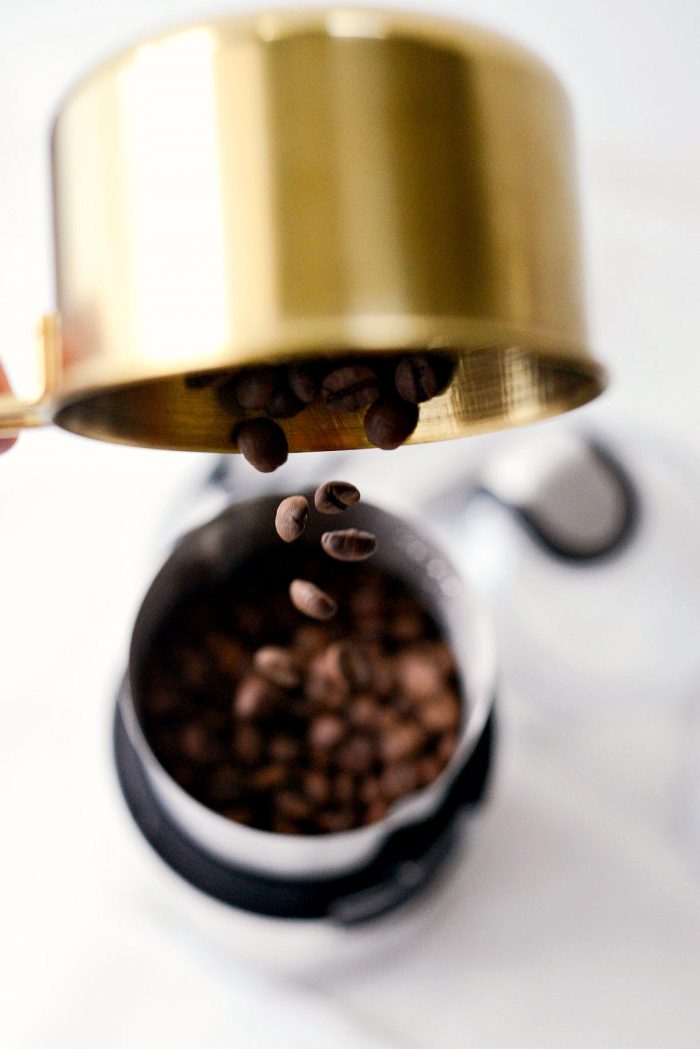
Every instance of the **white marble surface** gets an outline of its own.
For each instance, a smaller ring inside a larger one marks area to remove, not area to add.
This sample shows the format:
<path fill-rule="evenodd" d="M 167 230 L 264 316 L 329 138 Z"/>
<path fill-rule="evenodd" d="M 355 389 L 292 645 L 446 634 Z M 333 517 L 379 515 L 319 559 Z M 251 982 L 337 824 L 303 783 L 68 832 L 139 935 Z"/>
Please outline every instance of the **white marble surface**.
<path fill-rule="evenodd" d="M 567 703 L 566 681 L 556 704 L 524 685 L 526 651 L 504 661 L 500 756 L 494 798 L 469 851 L 402 947 L 381 947 L 353 965 L 266 972 L 240 958 L 242 934 L 221 907 L 197 907 L 142 846 L 121 805 L 110 768 L 109 729 L 113 691 L 123 667 L 129 627 L 153 562 L 159 524 L 198 464 L 193 456 L 110 448 L 48 431 L 27 436 L 0 464 L 0 660 L 0 823 L 4 835 L 0 877 L 0 1040 L 12 1049 L 225 1046 L 326 1047 L 583 1047 L 691 1049 L 700 1038 L 700 716 L 693 676 L 662 686 L 638 705 L 630 688 Z M 597 407 L 578 413 L 579 421 L 604 428 L 623 417 L 664 438 L 692 460 L 700 449 L 698 329 L 700 144 L 697 131 L 699 15 L 691 3 L 502 1 L 497 12 L 478 0 L 439 6 L 509 31 L 542 52 L 565 78 L 573 94 L 578 121 L 594 334 L 601 354 L 612 366 L 615 386 Z M 52 303 L 46 161 L 47 121 L 66 82 L 117 44 L 173 20 L 235 5 L 168 2 L 106 4 L 81 0 L 27 0 L 0 8 L 0 222 L 5 250 L 0 264 L 1 354 L 20 388 L 31 387 L 31 328 L 37 314 Z M 492 438 L 425 452 L 424 469 L 453 470 L 467 455 L 489 455 Z M 672 587 L 650 597 L 640 583 L 639 600 L 657 600 L 664 615 L 685 614 Z M 676 539 L 698 560 L 698 541 L 679 514 Z M 670 653 L 652 630 L 660 667 Z"/>

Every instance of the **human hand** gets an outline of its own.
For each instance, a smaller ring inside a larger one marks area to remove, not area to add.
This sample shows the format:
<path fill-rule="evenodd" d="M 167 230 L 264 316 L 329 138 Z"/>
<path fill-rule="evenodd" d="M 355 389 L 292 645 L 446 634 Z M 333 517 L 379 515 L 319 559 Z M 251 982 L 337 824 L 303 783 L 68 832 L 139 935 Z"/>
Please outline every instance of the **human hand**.
<path fill-rule="evenodd" d="M 0 395 L 9 392 L 10 386 L 1 364 L 0 367 Z M 16 441 L 16 437 L 11 437 L 7 438 L 0 438 L 0 453 L 7 451 Z"/>

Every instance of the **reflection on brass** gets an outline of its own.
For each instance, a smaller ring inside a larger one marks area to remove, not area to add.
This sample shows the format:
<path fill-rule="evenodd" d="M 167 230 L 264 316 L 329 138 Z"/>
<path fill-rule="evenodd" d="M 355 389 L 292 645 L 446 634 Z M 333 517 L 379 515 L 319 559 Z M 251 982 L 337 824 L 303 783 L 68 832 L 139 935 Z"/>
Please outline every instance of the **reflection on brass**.
<path fill-rule="evenodd" d="M 413 442 L 442 439 L 533 421 L 585 403 L 602 390 L 605 375 L 589 354 L 583 306 L 570 118 L 562 87 L 535 57 L 498 36 L 453 22 L 404 14 L 342 9 L 284 12 L 207 22 L 144 41 L 93 71 L 69 93 L 57 116 L 52 141 L 58 315 L 62 326 L 61 365 L 44 412 L 62 426 L 89 436 L 151 446 L 211 450 L 228 450 L 231 423 L 212 390 L 186 387 L 187 375 L 315 355 L 394 353 L 417 348 L 454 351 L 460 363 L 448 392 L 423 406 Z M 361 416 L 335 416 L 316 403 L 283 424 L 292 450 L 363 447 Z"/>

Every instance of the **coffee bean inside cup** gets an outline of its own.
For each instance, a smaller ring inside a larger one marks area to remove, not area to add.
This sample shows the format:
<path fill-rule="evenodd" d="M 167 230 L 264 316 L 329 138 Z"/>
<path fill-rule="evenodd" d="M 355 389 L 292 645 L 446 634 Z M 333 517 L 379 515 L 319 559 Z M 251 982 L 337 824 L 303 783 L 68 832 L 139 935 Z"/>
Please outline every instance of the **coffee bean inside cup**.
<path fill-rule="evenodd" d="M 368 562 L 340 563 L 327 558 L 320 548 L 295 545 L 285 547 L 282 561 L 261 554 L 230 577 L 179 601 L 157 633 L 141 687 L 140 714 L 145 734 L 158 760 L 184 790 L 224 818 L 276 833 L 310 835 L 340 832 L 381 820 L 397 800 L 431 784 L 454 755 L 463 712 L 453 655 L 426 607 L 403 583 Z M 286 599 L 292 581 L 322 578 L 327 597 L 339 606 L 333 619 L 313 622 Z"/>

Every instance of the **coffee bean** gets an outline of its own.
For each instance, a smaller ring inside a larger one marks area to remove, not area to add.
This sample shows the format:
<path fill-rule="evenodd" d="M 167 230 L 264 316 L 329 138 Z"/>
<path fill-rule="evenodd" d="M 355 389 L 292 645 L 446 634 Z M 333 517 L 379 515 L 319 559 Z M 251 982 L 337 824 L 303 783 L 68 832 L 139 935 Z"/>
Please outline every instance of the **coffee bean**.
<path fill-rule="evenodd" d="M 401 359 L 396 367 L 395 376 L 395 385 L 400 396 L 409 403 L 416 404 L 431 399 L 444 389 L 451 377 L 453 363 L 437 354 L 412 354 Z"/>
<path fill-rule="evenodd" d="M 274 761 L 289 765 L 293 765 L 300 759 L 301 753 L 301 747 L 299 742 L 289 736 L 283 735 L 276 735 L 270 738 L 268 746 L 268 752 L 270 756 Z"/>
<path fill-rule="evenodd" d="M 280 503 L 276 512 L 275 525 L 278 535 L 286 542 L 291 542 L 297 539 L 303 532 L 308 519 L 309 509 L 307 498 L 300 495 L 294 495 L 286 498 Z"/>
<path fill-rule="evenodd" d="M 430 784 L 437 778 L 441 771 L 444 763 L 436 756 L 430 756 L 422 758 L 416 762 L 416 770 L 418 778 L 418 785 L 425 786 Z"/>
<path fill-rule="evenodd" d="M 240 775 L 228 765 L 223 764 L 216 767 L 207 778 L 206 785 L 206 793 L 211 800 L 221 803 L 236 800 L 240 794 L 242 783 Z"/>
<path fill-rule="evenodd" d="M 331 633 L 328 626 L 314 623 L 301 625 L 294 633 L 292 646 L 302 659 L 308 658 L 325 649 L 331 639 Z"/>
<path fill-rule="evenodd" d="M 277 788 L 287 780 L 287 771 L 283 764 L 276 763 L 263 766 L 259 768 L 249 775 L 248 782 L 251 789 L 257 792 L 263 792 Z"/>
<path fill-rule="evenodd" d="M 345 691 L 355 691 L 368 688 L 371 682 L 371 665 L 366 653 L 360 646 L 348 641 L 337 641 L 328 647 L 323 657 L 323 667 L 332 681 Z"/>
<path fill-rule="evenodd" d="M 209 737 L 203 725 L 195 722 L 184 726 L 179 735 L 179 744 L 182 754 L 192 761 L 198 764 L 205 764 L 212 761 L 212 750 Z"/>
<path fill-rule="evenodd" d="M 458 728 L 460 720 L 460 708 L 458 698 L 451 692 L 444 692 L 424 701 L 416 711 L 421 723 L 429 733 L 453 732 Z"/>
<path fill-rule="evenodd" d="M 328 777 L 318 770 L 311 769 L 302 777 L 302 789 L 309 800 L 316 806 L 322 806 L 328 804 L 331 794 L 331 786 Z"/>
<path fill-rule="evenodd" d="M 297 398 L 304 404 L 309 404 L 313 402 L 320 392 L 322 371 L 320 365 L 316 362 L 310 362 L 300 361 L 287 364 L 287 380 L 291 389 Z"/>
<path fill-rule="evenodd" d="M 240 683 L 235 693 L 233 704 L 233 712 L 235 716 L 246 719 L 256 719 L 268 717 L 278 709 L 284 697 L 282 690 L 266 678 L 258 674 L 247 674 Z"/>
<path fill-rule="evenodd" d="M 149 688 L 145 696 L 145 705 L 148 713 L 156 717 L 164 717 L 176 713 L 180 705 L 178 691 L 174 684 L 169 685 L 156 681 Z"/>
<path fill-rule="evenodd" d="M 342 513 L 349 507 L 358 502 L 360 498 L 360 492 L 353 484 L 339 480 L 331 480 L 319 486 L 314 495 L 314 503 L 317 510 L 322 513 L 334 515 Z"/>
<path fill-rule="evenodd" d="M 423 616 L 417 611 L 407 611 L 403 612 L 397 612 L 392 619 L 390 626 L 390 634 L 395 641 L 405 643 L 416 642 L 425 636 L 425 627 Z"/>
<path fill-rule="evenodd" d="M 265 405 L 266 412 L 273 418 L 292 418 L 301 412 L 305 406 L 304 402 L 299 399 L 283 379 L 273 390 Z"/>
<path fill-rule="evenodd" d="M 321 539 L 321 545 L 325 553 L 336 560 L 345 561 L 360 561 L 365 560 L 373 554 L 376 548 L 376 537 L 371 533 L 357 529 L 347 529 L 327 532 L 323 533 Z"/>
<path fill-rule="evenodd" d="M 351 804 L 354 801 L 356 792 L 355 783 L 352 775 L 348 772 L 340 772 L 333 780 L 331 785 L 333 799 L 342 806 Z"/>
<path fill-rule="evenodd" d="M 250 464 L 260 472 L 270 473 L 286 462 L 288 455 L 288 443 L 284 432 L 273 420 L 261 417 L 248 420 L 233 428 L 231 435 L 232 441 Z"/>
<path fill-rule="evenodd" d="M 384 798 L 393 801 L 414 791 L 419 783 L 415 763 L 400 762 L 386 768 L 380 778 L 381 787 Z"/>
<path fill-rule="evenodd" d="M 331 597 L 310 581 L 300 579 L 296 579 L 291 582 L 289 589 L 290 598 L 297 610 L 314 619 L 327 620 L 333 617 L 337 611 L 337 604 Z"/>
<path fill-rule="evenodd" d="M 207 661 L 202 653 L 192 648 L 186 648 L 181 650 L 180 655 L 180 671 L 184 684 L 189 687 L 196 689 L 202 688 L 206 685 L 207 671 Z"/>
<path fill-rule="evenodd" d="M 258 729 L 251 725 L 243 723 L 236 727 L 233 743 L 233 751 L 236 757 L 243 763 L 249 765 L 257 765 L 261 758 L 263 750 L 263 739 Z"/>
<path fill-rule="evenodd" d="M 210 633 L 206 640 L 206 644 L 219 671 L 231 677 L 237 676 L 245 667 L 247 660 L 247 654 L 245 649 L 239 641 L 218 633 Z"/>
<path fill-rule="evenodd" d="M 418 753 L 425 742 L 425 733 L 419 725 L 414 722 L 405 722 L 395 725 L 384 732 L 380 743 L 382 758 L 389 763 L 399 762 L 414 756 Z"/>
<path fill-rule="evenodd" d="M 270 828 L 274 833 L 294 836 L 301 834 L 301 829 L 297 823 L 287 818 L 279 816 L 274 816 Z"/>
<path fill-rule="evenodd" d="M 241 370 L 235 380 L 235 395 L 238 403 L 244 411 L 257 411 L 265 409 L 279 381 L 278 370 L 270 365 Z"/>
<path fill-rule="evenodd" d="M 352 724 L 358 728 L 363 729 L 371 729 L 375 727 L 377 723 L 377 709 L 378 701 L 376 696 L 372 694 L 361 693 L 353 697 L 349 709 L 349 718 Z"/>
<path fill-rule="evenodd" d="M 301 681 L 301 674 L 297 663 L 292 654 L 288 649 L 278 646 L 269 645 L 258 649 L 254 656 L 253 661 L 254 669 L 268 680 L 285 689 L 290 689 L 298 687 Z"/>
<path fill-rule="evenodd" d="M 349 412 L 364 408 L 376 400 L 380 393 L 377 374 L 369 365 L 361 363 L 343 365 L 330 371 L 323 380 L 321 387 L 321 394 L 326 407 L 332 411 Z"/>
<path fill-rule="evenodd" d="M 256 821 L 256 816 L 254 810 L 249 806 L 237 804 L 237 805 L 228 806 L 222 810 L 222 814 L 228 819 L 234 822 L 240 823 L 244 825 L 254 825 Z"/>
<path fill-rule="evenodd" d="M 364 429 L 365 435 L 370 444 L 384 450 L 392 450 L 400 446 L 415 430 L 418 420 L 418 408 L 397 397 L 384 397 L 371 404 L 364 417 Z"/>
<path fill-rule="evenodd" d="M 342 677 L 333 675 L 326 663 L 326 652 L 322 651 L 314 656 L 308 664 L 305 682 L 305 695 L 317 705 L 330 709 L 337 710 L 343 709 L 348 691 L 347 683 Z"/>
<path fill-rule="evenodd" d="M 367 774 L 371 769 L 376 756 L 376 749 L 369 737 L 355 734 L 337 748 L 336 760 L 339 768 L 354 775 L 361 776 Z"/>
<path fill-rule="evenodd" d="M 441 735 L 437 746 L 436 755 L 439 761 L 444 765 L 450 761 L 457 747 L 459 740 L 457 733 L 449 731 Z"/>
<path fill-rule="evenodd" d="M 322 750 L 326 750 L 335 747 L 345 735 L 345 725 L 341 719 L 331 714 L 321 714 L 312 720 L 309 727 L 308 738 L 312 746 Z"/>
<path fill-rule="evenodd" d="M 389 808 L 388 802 L 381 798 L 374 801 L 370 804 L 366 808 L 363 820 L 363 825 L 370 825 L 379 822 L 386 814 Z"/>
<path fill-rule="evenodd" d="M 312 807 L 307 799 L 297 792 L 290 790 L 281 791 L 274 797 L 274 805 L 277 813 L 282 816 L 294 820 L 302 821 L 308 819 L 312 812 Z"/>
<path fill-rule="evenodd" d="M 404 694 L 415 700 L 429 699 L 441 693 L 444 688 L 444 676 L 436 659 L 431 653 L 420 648 L 410 648 L 404 650 L 397 656 L 395 664 L 397 681 Z"/>
<path fill-rule="evenodd" d="M 370 805 L 381 798 L 382 794 L 382 789 L 379 777 L 375 776 L 364 776 L 359 784 L 358 793 L 360 801 L 366 805 Z"/>
<path fill-rule="evenodd" d="M 346 808 L 339 810 L 328 810 L 318 813 L 316 818 L 320 830 L 330 833 L 339 833 L 350 830 L 357 825 L 357 819 L 354 809 L 350 808 Z"/>

